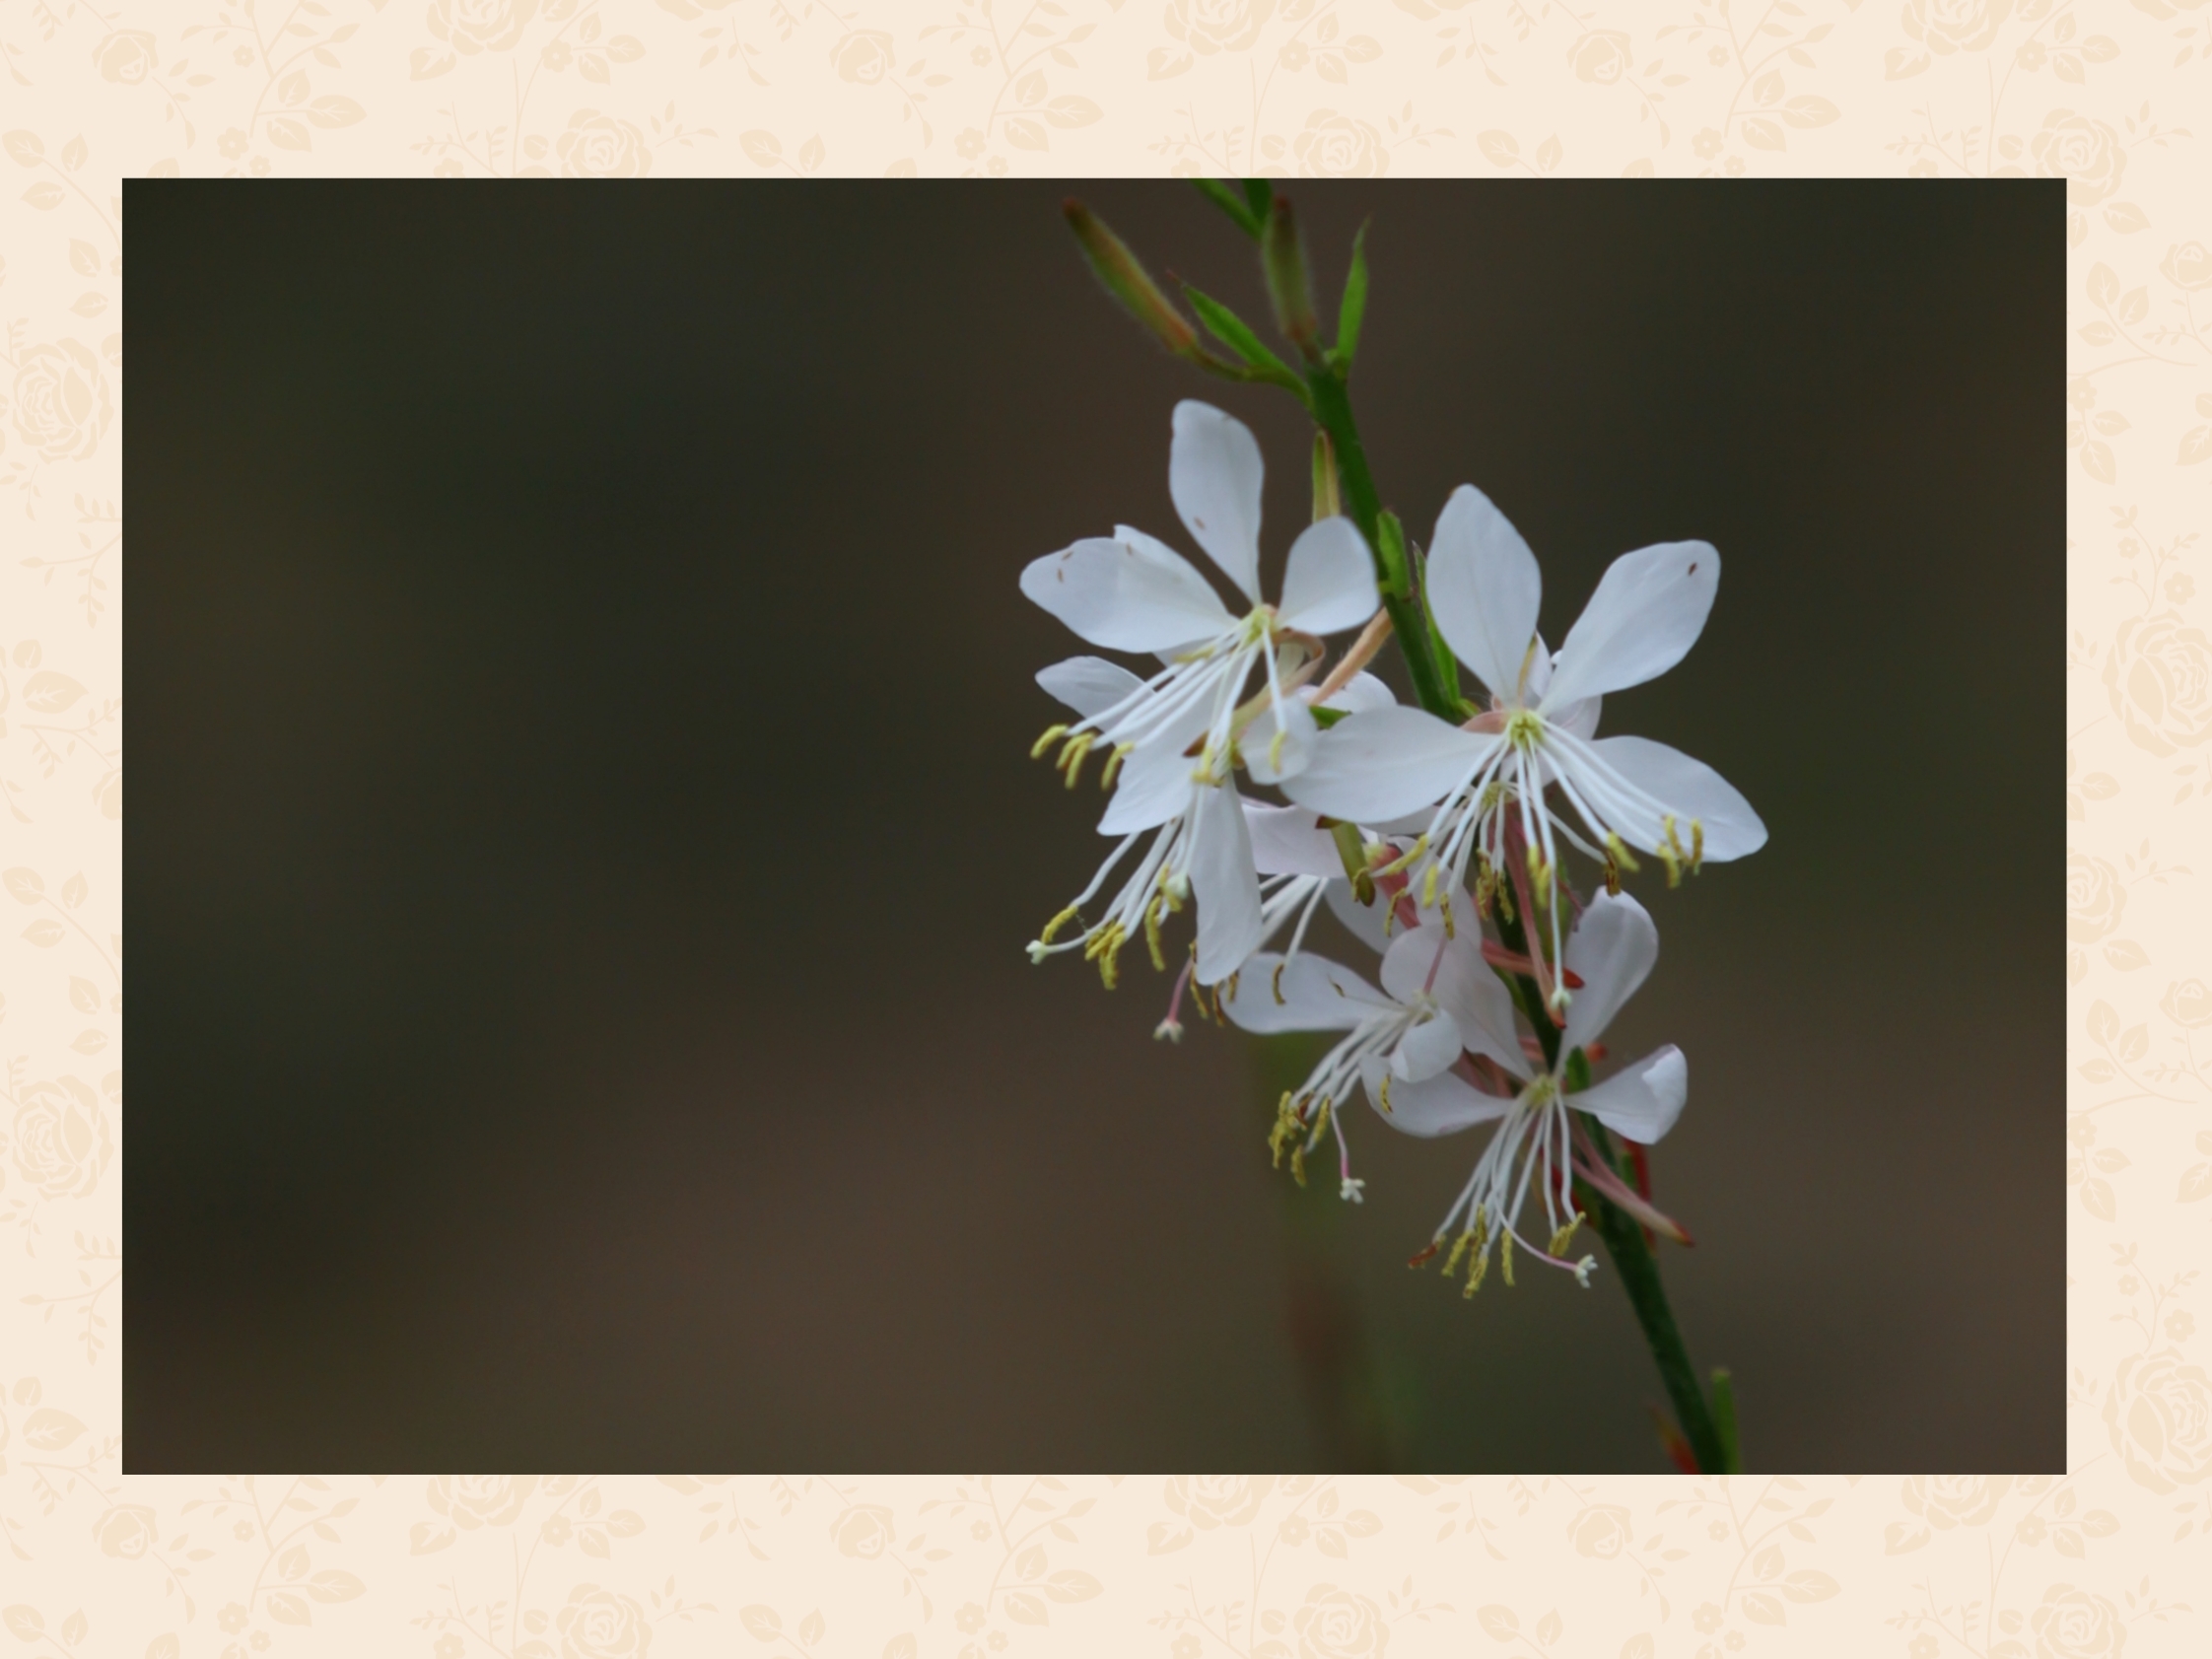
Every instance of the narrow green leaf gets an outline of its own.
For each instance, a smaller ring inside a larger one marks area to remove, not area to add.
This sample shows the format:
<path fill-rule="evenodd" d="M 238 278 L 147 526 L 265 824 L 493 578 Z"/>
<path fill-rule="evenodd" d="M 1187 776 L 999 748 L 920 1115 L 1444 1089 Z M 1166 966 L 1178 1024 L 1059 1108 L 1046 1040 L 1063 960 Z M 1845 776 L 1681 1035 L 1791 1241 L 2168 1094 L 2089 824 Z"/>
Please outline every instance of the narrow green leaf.
<path fill-rule="evenodd" d="M 1351 261 L 1341 305 L 1336 343 L 1331 354 L 1331 363 L 1341 379 L 1348 379 L 1358 345 L 1367 296 L 1368 276 L 1363 247 L 1366 227 L 1364 223 L 1355 238 Z"/>
<path fill-rule="evenodd" d="M 1249 236 L 1257 241 L 1262 234 L 1264 219 L 1256 215 L 1244 195 L 1218 179 L 1197 178 L 1192 181 L 1200 191 L 1220 208 Z"/>
<path fill-rule="evenodd" d="M 1261 378 L 1306 394 L 1304 383 L 1264 344 L 1250 327 L 1229 309 L 1187 283 L 1182 286 L 1184 295 L 1208 331 L 1231 350 Z"/>
<path fill-rule="evenodd" d="M 1742 1469 L 1735 1400 L 1731 1372 L 1724 1366 L 1711 1372 L 1712 1394 L 1712 1412 L 1723 1454 L 1723 1474 L 1741 1474 Z"/>
<path fill-rule="evenodd" d="M 1257 222 L 1264 224 L 1271 212 L 1273 201 L 1273 186 L 1271 180 L 1264 178 L 1248 178 L 1241 181 L 1247 202 Z"/>

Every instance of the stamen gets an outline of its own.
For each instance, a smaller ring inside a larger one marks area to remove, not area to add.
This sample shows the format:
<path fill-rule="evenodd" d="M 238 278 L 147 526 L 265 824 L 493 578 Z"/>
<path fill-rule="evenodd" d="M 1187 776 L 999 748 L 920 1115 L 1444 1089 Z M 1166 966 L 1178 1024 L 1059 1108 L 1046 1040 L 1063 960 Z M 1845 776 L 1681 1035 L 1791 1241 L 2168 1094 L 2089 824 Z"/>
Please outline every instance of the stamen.
<path fill-rule="evenodd" d="M 1111 789 L 1118 774 L 1126 759 L 1137 745 L 1133 742 L 1124 742 L 1116 745 L 1101 774 L 1100 785 L 1102 790 Z"/>
<path fill-rule="evenodd" d="M 1046 749 L 1055 741 L 1067 733 L 1070 728 L 1065 724 L 1053 726 L 1047 728 L 1034 744 L 1029 754 L 1032 759 L 1041 758 Z"/>

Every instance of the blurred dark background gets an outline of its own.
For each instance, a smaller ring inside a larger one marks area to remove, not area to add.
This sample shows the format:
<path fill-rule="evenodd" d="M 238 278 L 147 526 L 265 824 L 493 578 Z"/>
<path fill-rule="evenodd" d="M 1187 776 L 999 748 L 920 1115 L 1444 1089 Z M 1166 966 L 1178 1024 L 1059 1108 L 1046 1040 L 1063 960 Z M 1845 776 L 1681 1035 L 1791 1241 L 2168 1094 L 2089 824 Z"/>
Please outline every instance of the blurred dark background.
<path fill-rule="evenodd" d="M 1136 953 L 1116 994 L 1071 957 L 1032 968 L 1021 948 L 1102 856 L 1095 791 L 1071 799 L 1027 745 L 1056 711 L 1028 676 L 1081 646 L 1016 592 L 1025 561 L 1127 520 L 1190 548 L 1166 493 L 1170 408 L 1198 395 L 1252 423 L 1269 458 L 1269 571 L 1305 518 L 1308 427 L 1283 394 L 1209 380 L 1156 350 L 1087 276 L 1048 187 L 703 184 L 630 189 L 131 184 L 133 673 L 146 726 L 128 855 L 141 995 L 132 1023 L 126 1447 L 134 1471 L 251 1467 L 1664 1469 L 1644 1405 L 1663 1395 L 1618 1283 L 1530 1272 L 1478 1297 L 1407 1267 L 1474 1161 L 1479 1138 L 1413 1143 L 1358 1114 L 1363 1210 L 1268 1168 L 1265 1058 L 1233 1031 L 1154 1044 L 1166 990 Z M 1728 562 L 1711 625 L 1679 669 L 1608 702 L 1604 727 L 1670 741 L 1719 768 L 1764 814 L 1771 844 L 1674 892 L 1641 880 L 1665 939 L 1658 972 L 1615 1029 L 1624 1053 L 1675 1040 L 1693 1059 L 1692 1106 L 1654 1157 L 1657 1196 L 1700 1240 L 1662 1259 L 1695 1359 L 1734 1367 L 1753 1468 L 2054 1470 L 2063 1448 L 2058 993 L 2040 909 L 2059 631 L 2061 184 L 1976 185 L 1300 185 L 1294 192 L 1331 313 L 1353 230 L 1371 214 L 1372 300 L 1353 391 L 1381 490 L 1422 541 L 1453 485 L 1477 482 L 1538 550 L 1555 643 L 1614 555 L 1661 539 L 1709 538 Z M 1252 244 L 1186 185 L 1119 182 L 1080 191 L 1143 254 L 1264 321 Z"/>

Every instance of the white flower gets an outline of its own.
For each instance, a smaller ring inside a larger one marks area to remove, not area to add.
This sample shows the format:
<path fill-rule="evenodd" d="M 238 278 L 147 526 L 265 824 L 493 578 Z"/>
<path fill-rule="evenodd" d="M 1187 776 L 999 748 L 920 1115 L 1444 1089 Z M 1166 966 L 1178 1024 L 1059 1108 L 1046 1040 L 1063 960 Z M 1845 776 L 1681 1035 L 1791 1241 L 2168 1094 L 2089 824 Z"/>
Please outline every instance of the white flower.
<path fill-rule="evenodd" d="M 1237 737 L 1267 710 L 1271 717 L 1258 751 L 1244 757 L 1258 781 L 1274 782 L 1302 765 L 1317 728 L 1308 710 L 1284 700 L 1323 655 L 1319 636 L 1363 625 L 1380 604 L 1368 550 L 1351 521 L 1337 516 L 1309 525 L 1290 548 L 1279 606 L 1262 600 L 1258 578 L 1263 461 L 1250 430 L 1218 409 L 1187 399 L 1174 409 L 1169 490 L 1179 515 L 1198 543 L 1236 587 L 1249 608 L 1240 616 L 1225 606 L 1203 574 L 1165 544 L 1125 524 L 1110 538 L 1088 538 L 1031 563 L 1021 575 L 1022 592 L 1095 647 L 1161 654 L 1167 665 L 1149 680 L 1067 727 L 1053 727 L 1037 747 L 1062 740 L 1060 765 L 1074 774 L 1091 745 L 1105 743 L 1117 762 L 1149 749 L 1168 756 L 1197 755 L 1182 771 L 1218 785 L 1235 762 Z M 1164 763 L 1124 816 L 1159 810 L 1179 795 Z M 1247 705 L 1242 699 L 1253 669 L 1263 665 L 1268 683 L 1266 698 Z"/>
<path fill-rule="evenodd" d="M 1462 1229 L 1445 1269 L 1451 1271 L 1471 1248 L 1468 1294 L 1480 1286 L 1493 1246 L 1501 1247 L 1507 1280 L 1510 1284 L 1513 1241 L 1541 1259 L 1573 1272 L 1584 1285 L 1595 1258 L 1567 1261 L 1560 1254 L 1580 1219 L 1572 1201 L 1571 1183 L 1577 1174 L 1641 1221 L 1683 1239 L 1681 1228 L 1648 1206 L 1603 1164 L 1569 1115 L 1569 1109 L 1587 1112 L 1626 1139 L 1648 1146 L 1670 1131 L 1688 1099 L 1687 1062 L 1677 1047 L 1664 1046 L 1593 1086 L 1571 1089 L 1568 1072 L 1575 1051 L 1589 1052 L 1623 1004 L 1641 986 L 1656 959 L 1659 935 L 1648 914 L 1631 896 L 1601 895 L 1586 909 L 1566 945 L 1564 969 L 1581 980 L 1558 1040 L 1559 1064 L 1549 1071 L 1533 1067 L 1519 1043 L 1505 1044 L 1510 1025 L 1491 1028 L 1487 1053 L 1520 1087 L 1510 1101 L 1491 1098 L 1446 1104 L 1442 1110 L 1393 1117 L 1396 1126 L 1414 1135 L 1442 1136 L 1486 1121 L 1502 1120 L 1434 1238 L 1439 1247 L 1456 1222 Z M 1520 1215 L 1533 1185 L 1542 1200 L 1551 1241 L 1541 1249 L 1519 1232 Z M 1494 1013 L 1501 1000 L 1489 1000 L 1478 1007 Z"/>
<path fill-rule="evenodd" d="M 1033 961 L 1075 947 L 1097 963 L 1109 988 L 1116 983 L 1119 952 L 1141 930 L 1156 969 L 1166 968 L 1159 930 L 1166 915 L 1179 911 L 1195 892 L 1199 907 L 1196 964 L 1200 984 L 1211 985 L 1235 971 L 1263 937 L 1261 893 L 1241 800 L 1230 773 L 1215 779 L 1192 770 L 1190 760 L 1175 747 L 1159 746 L 1139 753 L 1099 827 L 1122 838 L 1083 891 L 1027 947 Z M 1134 674 L 1102 659 L 1083 657 L 1053 665 L 1038 674 L 1039 684 L 1086 719 L 1101 708 L 1122 704 L 1141 714 L 1146 693 Z M 1055 943 L 1056 934 L 1079 914 L 1148 831 L 1153 837 L 1102 916 L 1074 938 Z"/>
<path fill-rule="evenodd" d="M 1555 658 L 1535 633 L 1542 582 L 1533 552 L 1481 491 L 1462 485 L 1440 515 L 1427 564 L 1429 609 L 1449 646 L 1491 693 L 1491 708 L 1459 729 L 1419 710 L 1395 707 L 1363 713 L 1319 735 L 1308 764 L 1282 786 L 1294 800 L 1334 817 L 1375 823 L 1440 802 L 1416 851 L 1425 898 L 1442 882 L 1458 885 L 1474 861 L 1486 882 L 1510 876 L 1530 910 L 1522 860 L 1539 890 L 1552 887 L 1560 838 L 1607 863 L 1610 886 L 1617 867 L 1637 868 L 1628 846 L 1660 858 L 1674 881 L 1684 866 L 1743 857 L 1764 844 L 1766 829 L 1743 796 L 1710 768 L 1669 747 L 1637 737 L 1592 738 L 1603 694 L 1651 680 L 1681 659 L 1701 630 L 1717 589 L 1719 555 L 1704 542 L 1666 542 L 1616 559 Z M 1555 783 L 1588 833 L 1578 836 L 1545 801 L 1545 789 Z M 1559 906 L 1547 890 L 1536 897 L 1551 909 L 1552 960 L 1559 956 Z M 1565 1004 L 1539 953 L 1538 974 L 1555 1008 Z"/>
<path fill-rule="evenodd" d="M 1484 1095 L 1455 1071 L 1466 1049 L 1505 1062 L 1494 1032 L 1512 1032 L 1509 997 L 1471 936 L 1453 936 L 1440 926 L 1419 926 L 1398 935 L 1382 958 L 1380 991 L 1352 971 L 1309 952 L 1288 960 L 1269 952 L 1255 955 L 1221 991 L 1220 1006 L 1239 1026 L 1257 1033 L 1327 1030 L 1348 1032 L 1297 1089 L 1283 1095 L 1271 1142 L 1279 1164 L 1286 1146 L 1301 1184 L 1305 1157 L 1332 1127 L 1339 1142 L 1342 1181 L 1349 1182 L 1348 1149 L 1337 1109 L 1358 1083 L 1376 1110 L 1404 1127 L 1449 1120 L 1456 1126 L 1504 1113 L 1506 1104 Z M 1442 1133 L 1414 1126 L 1412 1133 Z"/>

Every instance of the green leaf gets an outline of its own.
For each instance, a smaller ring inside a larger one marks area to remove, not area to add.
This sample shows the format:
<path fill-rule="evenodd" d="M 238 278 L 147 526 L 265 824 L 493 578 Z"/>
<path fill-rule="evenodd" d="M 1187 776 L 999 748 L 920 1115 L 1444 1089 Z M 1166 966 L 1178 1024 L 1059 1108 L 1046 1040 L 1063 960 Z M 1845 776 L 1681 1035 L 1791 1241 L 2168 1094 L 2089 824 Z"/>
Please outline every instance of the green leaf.
<path fill-rule="evenodd" d="M 1341 305 L 1336 343 L 1329 358 L 1340 379 L 1348 379 L 1359 340 L 1367 295 L 1368 278 L 1363 246 L 1366 227 L 1364 223 L 1355 238 L 1351 261 Z"/>
<path fill-rule="evenodd" d="M 1220 180 L 1209 178 L 1197 178 L 1192 181 L 1198 189 L 1230 217 L 1249 236 L 1256 240 L 1262 235 L 1264 220 L 1254 214 L 1244 195 Z"/>
<path fill-rule="evenodd" d="M 1304 395 L 1304 383 L 1264 344 L 1250 327 L 1229 309 L 1186 283 L 1182 291 L 1206 328 L 1257 373 L 1257 377 L 1290 388 Z"/>
<path fill-rule="evenodd" d="M 1265 178 L 1248 178 L 1241 181 L 1247 203 L 1257 222 L 1264 224 L 1271 211 L 1274 199 L 1272 182 Z"/>

